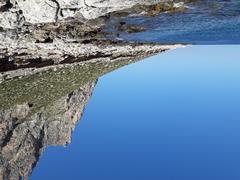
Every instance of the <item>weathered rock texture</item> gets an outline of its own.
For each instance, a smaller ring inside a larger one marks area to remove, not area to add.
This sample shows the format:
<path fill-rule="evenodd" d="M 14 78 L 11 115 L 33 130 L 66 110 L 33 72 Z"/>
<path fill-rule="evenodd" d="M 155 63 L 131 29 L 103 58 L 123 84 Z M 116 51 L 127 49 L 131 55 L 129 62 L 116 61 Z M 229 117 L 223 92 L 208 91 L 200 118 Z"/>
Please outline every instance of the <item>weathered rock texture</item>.
<path fill-rule="evenodd" d="M 17 180 L 23 177 L 26 179 L 30 176 L 40 156 L 47 147 L 59 145 L 64 146 L 71 142 L 71 134 L 82 115 L 84 108 L 92 93 L 97 80 L 101 76 L 116 69 L 134 62 L 163 50 L 157 46 L 150 50 L 145 46 L 141 46 L 142 50 L 137 53 L 131 55 L 127 54 L 119 59 L 109 60 L 108 57 L 102 57 L 93 61 L 82 62 L 71 64 L 65 64 L 54 66 L 37 69 L 28 69 L 29 72 L 24 70 L 28 75 L 7 80 L 0 84 L 0 175 L 0 179 L 7 180 Z M 166 47 L 166 50 L 170 47 Z"/>
<path fill-rule="evenodd" d="M 42 67 L 46 67 L 53 68 L 57 65 L 64 64 L 68 64 L 86 61 L 96 62 L 97 61 L 112 61 L 125 60 L 131 58 L 136 58 L 143 57 L 147 56 L 151 54 L 155 54 L 171 49 L 179 47 L 181 45 L 162 45 L 127 43 L 116 42 L 115 45 L 113 42 L 103 41 L 98 45 L 98 42 L 86 44 L 76 43 L 65 43 L 61 41 L 49 43 L 31 43 L 27 42 L 14 45 L 10 45 L 4 44 L 4 47 L 0 45 L 0 51 L 3 51 L 2 57 L 2 61 L 0 61 L 0 82 L 13 77 L 26 75 L 29 73 L 38 72 L 33 70 L 41 69 Z M 1 52 L 0 57 L 1 59 Z M 14 70 L 16 71 L 9 71 Z"/>
<path fill-rule="evenodd" d="M 106 17 L 99 17 L 113 11 L 129 8 L 139 2 L 145 4 L 151 1 L 122 1 L 112 0 L 108 1 L 86 0 L 43 0 L 0 0 L 0 52 L 0 174 L 0 179 L 7 180 L 18 180 L 22 178 L 28 179 L 37 163 L 40 156 L 47 147 L 59 145 L 64 146 L 71 142 L 71 134 L 80 118 L 87 103 L 93 91 L 97 78 L 108 72 L 133 62 L 158 53 L 181 46 L 182 45 L 166 45 L 131 43 L 110 40 L 106 40 L 102 25 L 106 24 Z M 89 19 L 99 18 L 94 21 Z M 73 16 L 75 19 L 68 19 Z"/>
<path fill-rule="evenodd" d="M 48 102 L 58 98 L 74 90 L 79 86 L 82 85 L 90 80 L 95 79 L 110 71 L 128 64 L 142 59 L 147 57 L 172 48 L 178 46 L 163 46 L 159 45 L 153 46 L 140 45 L 140 47 L 136 46 L 136 49 L 130 46 L 126 46 L 122 47 L 122 54 L 118 55 L 119 51 L 118 49 L 117 52 L 100 57 L 95 57 L 91 60 L 83 62 L 75 62 L 79 59 L 71 59 L 74 63 L 55 65 L 45 67 L 41 68 L 33 68 L 19 69 L 14 71 L 10 71 L 4 72 L 4 76 L 2 76 L 3 81 L 0 85 L 0 109 L 8 108 L 16 104 L 22 104 L 25 102 L 29 102 L 32 104 L 36 104 L 36 106 L 41 106 L 49 103 Z M 129 51 L 130 48 L 131 54 Z"/>
<path fill-rule="evenodd" d="M 7 180 L 18 180 L 22 178 L 28 179 L 39 158 L 39 157 L 47 146 L 65 146 L 71 142 L 71 135 L 77 123 L 81 117 L 85 107 L 93 91 L 96 81 L 94 81 L 86 84 L 69 94 L 52 103 L 51 106 L 43 107 L 35 113 L 31 114 L 32 105 L 28 103 L 17 105 L 7 110 L 0 111 L 0 179 Z"/>
<path fill-rule="evenodd" d="M 137 4 L 148 4 L 146 5 L 155 4 L 161 2 L 168 2 L 172 0 L 120 0 L 1 0 L 0 6 L 1 10 L 0 19 L 0 26 L 7 28 L 15 28 L 21 26 L 24 22 L 33 24 L 54 22 L 68 18 L 73 17 L 77 18 L 81 21 L 85 21 L 90 19 L 94 19 L 107 14 L 107 13 L 121 10 L 132 7 Z"/>
<path fill-rule="evenodd" d="M 165 46 L 149 44 L 129 43 L 120 42 L 115 40 L 107 40 L 105 36 L 112 32 L 103 31 L 107 23 L 109 15 L 116 15 L 118 12 L 121 13 L 125 10 L 130 14 L 133 9 L 133 13 L 140 13 L 147 10 L 149 14 L 154 14 L 167 10 L 172 6 L 173 0 L 153 0 L 149 1 L 143 0 L 125 0 L 121 1 L 115 0 L 0 0 L 0 30 L 0 83 L 7 79 L 15 77 L 19 77 L 37 72 L 45 67 L 54 67 L 60 64 L 68 64 L 85 61 L 95 61 L 103 60 L 108 61 L 125 59 L 139 55 L 143 56 L 147 54 L 155 53 L 178 47 L 174 45 Z M 131 26 L 131 32 L 137 29 Z"/>
<path fill-rule="evenodd" d="M 153 15 L 162 11 L 161 6 L 153 6 L 146 8 L 150 5 L 167 2 L 167 0 L 88 0 L 0 0 L 0 123 L 0 179 L 6 180 L 27 179 L 45 148 L 50 145 L 68 145 L 71 141 L 71 134 L 82 114 L 85 106 L 91 95 L 98 78 L 106 73 L 128 64 L 158 53 L 181 46 L 182 45 L 169 45 L 130 43 L 105 39 L 107 33 L 103 29 L 109 15 L 134 7 L 134 12 L 139 13 L 143 10 L 155 10 Z"/>

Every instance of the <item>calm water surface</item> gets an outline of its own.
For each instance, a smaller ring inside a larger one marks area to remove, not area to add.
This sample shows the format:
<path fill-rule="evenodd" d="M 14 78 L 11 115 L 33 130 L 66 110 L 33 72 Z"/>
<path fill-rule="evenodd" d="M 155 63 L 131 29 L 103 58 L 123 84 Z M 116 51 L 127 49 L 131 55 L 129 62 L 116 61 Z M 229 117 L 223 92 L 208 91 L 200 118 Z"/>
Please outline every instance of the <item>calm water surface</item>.
<path fill-rule="evenodd" d="M 72 143 L 67 147 L 49 147 L 41 157 L 39 162 L 32 175 L 31 180 L 50 179 L 117 180 L 160 180 L 240 180 L 240 85 L 239 81 L 240 75 L 240 46 L 190 46 L 159 55 L 120 69 L 99 79 L 97 86 L 80 122 L 73 135 Z"/>
<path fill-rule="evenodd" d="M 193 3 L 186 4 L 189 9 L 183 12 L 171 13 L 163 13 L 158 16 L 154 17 L 144 17 L 140 16 L 136 17 L 129 17 L 117 19 L 113 19 L 113 21 L 123 21 L 129 24 L 143 26 L 148 30 L 145 32 L 132 34 L 120 32 L 120 38 L 128 40 L 147 42 L 176 43 L 174 42 L 201 44 L 240 44 L 240 0 L 200 0 Z"/>

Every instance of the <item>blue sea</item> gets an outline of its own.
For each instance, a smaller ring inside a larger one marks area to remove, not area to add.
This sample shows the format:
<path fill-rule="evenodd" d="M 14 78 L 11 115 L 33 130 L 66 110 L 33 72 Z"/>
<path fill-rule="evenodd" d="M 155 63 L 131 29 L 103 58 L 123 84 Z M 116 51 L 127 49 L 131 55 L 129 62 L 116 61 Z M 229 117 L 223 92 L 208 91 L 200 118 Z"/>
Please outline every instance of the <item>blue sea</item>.
<path fill-rule="evenodd" d="M 193 3 L 186 3 L 187 10 L 183 12 L 166 12 L 154 17 L 140 16 L 130 16 L 122 18 L 113 18 L 112 21 L 116 23 L 116 22 L 121 21 L 125 22 L 130 25 L 135 25 L 144 27 L 147 29 L 146 32 L 138 33 L 131 33 L 117 32 L 121 35 L 119 37 L 120 39 L 144 42 L 173 43 L 205 44 L 240 44 L 240 0 L 198 0 Z"/>
<path fill-rule="evenodd" d="M 73 134 L 72 143 L 66 147 L 48 147 L 40 159 L 29 180 L 51 180 L 55 179 L 62 180 L 70 179 L 95 180 L 218 180 L 240 180 L 240 85 L 239 81 L 240 77 L 240 46 L 235 45 L 205 46 L 196 45 L 170 51 L 144 60 L 117 70 L 100 78 L 90 101 L 79 124 Z"/>

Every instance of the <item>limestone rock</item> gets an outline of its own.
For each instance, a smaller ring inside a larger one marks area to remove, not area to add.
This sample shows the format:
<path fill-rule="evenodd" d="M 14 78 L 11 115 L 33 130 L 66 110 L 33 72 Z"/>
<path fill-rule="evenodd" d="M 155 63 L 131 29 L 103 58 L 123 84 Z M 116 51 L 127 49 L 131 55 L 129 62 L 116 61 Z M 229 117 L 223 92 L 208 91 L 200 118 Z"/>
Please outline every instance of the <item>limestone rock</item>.
<path fill-rule="evenodd" d="M 0 111 L 0 179 L 5 180 L 15 180 L 23 178 L 28 179 L 40 156 L 47 146 L 54 145 L 58 145 L 65 146 L 71 142 L 71 134 L 80 118 L 89 99 L 93 91 L 96 81 L 88 83 L 62 98 L 52 104 L 47 108 L 43 108 L 30 116 L 28 122 L 24 119 L 29 116 L 31 105 L 27 104 L 23 104 L 4 111 Z"/>
<path fill-rule="evenodd" d="M 19 9 L 21 9 L 24 16 L 25 17 L 25 21 L 31 23 L 46 23 L 55 21 L 58 15 L 57 14 L 56 15 L 58 7 L 56 2 L 49 0 L 16 0 Z"/>
<path fill-rule="evenodd" d="M 120 1 L 116 0 L 63 0 L 7 0 L 0 3 L 1 8 L 0 13 L 0 26 L 4 28 L 8 28 L 13 29 L 20 26 L 24 22 L 32 24 L 44 23 L 55 22 L 59 20 L 63 20 L 70 17 L 81 17 L 82 21 L 86 20 L 93 19 L 103 16 L 110 12 L 117 11 L 124 9 L 129 8 L 137 4 L 153 4 L 161 2 L 170 1 L 172 0 L 124 0 Z"/>

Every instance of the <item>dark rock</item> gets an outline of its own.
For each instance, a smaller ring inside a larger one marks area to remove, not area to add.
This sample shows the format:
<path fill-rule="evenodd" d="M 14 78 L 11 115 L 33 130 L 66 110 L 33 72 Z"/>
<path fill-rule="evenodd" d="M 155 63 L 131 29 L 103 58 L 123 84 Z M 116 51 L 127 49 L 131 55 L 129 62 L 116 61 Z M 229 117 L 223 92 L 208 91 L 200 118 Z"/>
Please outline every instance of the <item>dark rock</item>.
<path fill-rule="evenodd" d="M 122 31 L 126 32 L 131 33 L 143 32 L 146 31 L 146 28 L 140 26 L 132 25 L 128 25 L 124 22 L 121 22 L 116 26 L 118 31 Z"/>

